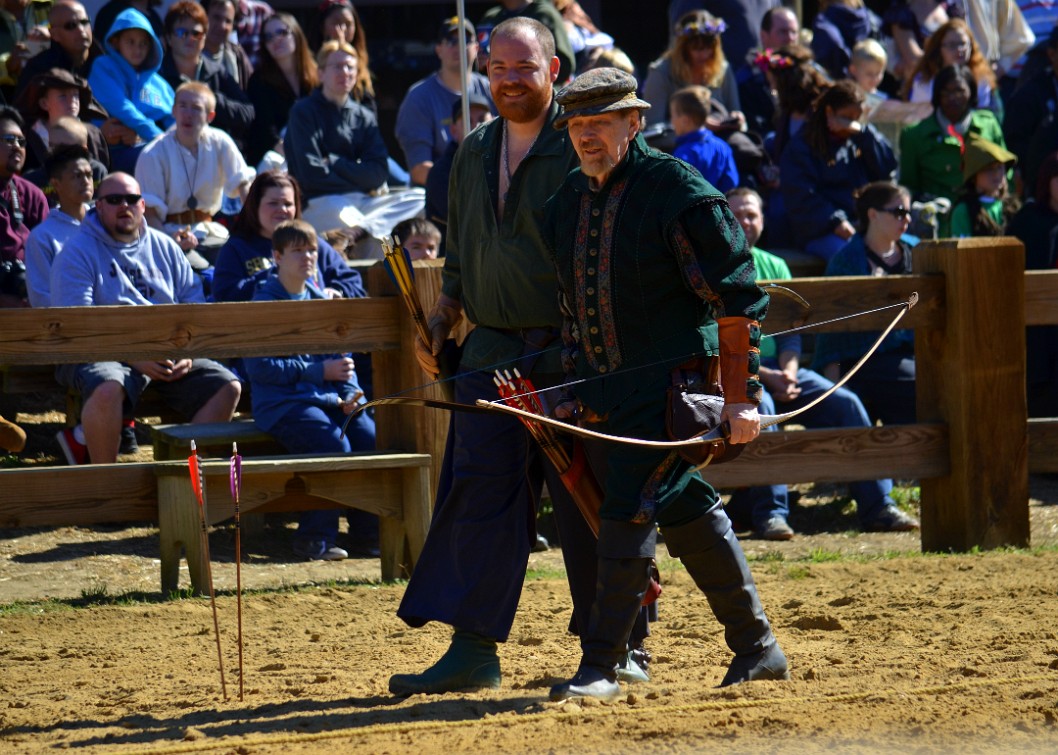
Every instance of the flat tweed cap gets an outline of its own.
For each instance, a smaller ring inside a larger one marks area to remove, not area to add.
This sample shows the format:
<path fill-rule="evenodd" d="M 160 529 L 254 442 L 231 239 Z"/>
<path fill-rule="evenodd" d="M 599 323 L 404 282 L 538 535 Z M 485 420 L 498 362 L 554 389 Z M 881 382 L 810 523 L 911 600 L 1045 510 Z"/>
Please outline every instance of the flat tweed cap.
<path fill-rule="evenodd" d="M 571 117 L 594 115 L 606 112 L 629 109 L 645 110 L 651 108 L 650 104 L 636 96 L 637 82 L 634 76 L 617 68 L 605 67 L 591 70 L 579 76 L 571 83 L 559 92 L 556 98 L 563 110 L 554 123 L 555 129 L 563 129 Z"/>

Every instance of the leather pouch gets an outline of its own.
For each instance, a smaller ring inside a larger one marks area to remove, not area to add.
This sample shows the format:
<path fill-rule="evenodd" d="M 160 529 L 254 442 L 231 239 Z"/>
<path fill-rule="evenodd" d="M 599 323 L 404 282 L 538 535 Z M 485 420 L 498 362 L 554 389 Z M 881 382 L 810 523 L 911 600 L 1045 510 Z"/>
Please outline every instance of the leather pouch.
<path fill-rule="evenodd" d="M 696 359 L 672 369 L 666 409 L 666 432 L 670 440 L 681 441 L 705 435 L 717 429 L 721 423 L 720 417 L 724 404 L 724 393 L 719 381 L 719 359 L 714 357 Z M 722 463 L 737 458 L 742 449 L 741 445 L 727 444 L 725 432 L 722 437 L 714 441 L 679 449 L 680 456 L 690 463 L 699 466 Z"/>

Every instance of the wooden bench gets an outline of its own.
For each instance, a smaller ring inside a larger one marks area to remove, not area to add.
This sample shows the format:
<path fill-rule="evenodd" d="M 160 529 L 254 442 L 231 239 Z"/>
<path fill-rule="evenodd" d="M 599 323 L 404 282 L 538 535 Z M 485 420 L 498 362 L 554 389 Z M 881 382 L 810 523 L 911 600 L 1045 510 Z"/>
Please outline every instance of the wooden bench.
<path fill-rule="evenodd" d="M 384 581 L 410 576 L 424 544 L 431 517 L 430 455 L 409 453 L 371 453 L 326 457 L 289 456 L 243 460 L 240 513 L 284 512 L 348 506 L 380 515 L 381 574 Z M 186 554 L 193 592 L 202 593 L 206 587 L 206 563 L 201 540 L 201 521 L 186 462 L 155 462 L 153 466 L 157 477 L 159 530 L 161 551 L 161 586 L 164 595 L 178 589 L 181 546 Z M 212 524 L 234 517 L 234 507 L 230 491 L 228 461 L 206 460 L 202 463 L 208 521 Z"/>
<path fill-rule="evenodd" d="M 258 455 L 283 453 L 283 449 L 268 433 L 260 429 L 251 418 L 222 423 L 178 424 L 151 425 L 151 434 L 155 461 L 176 461 L 186 459 L 190 454 L 190 442 L 194 439 L 200 452 L 226 458 L 230 456 L 233 442 L 238 444 L 241 456 L 251 449 Z"/>

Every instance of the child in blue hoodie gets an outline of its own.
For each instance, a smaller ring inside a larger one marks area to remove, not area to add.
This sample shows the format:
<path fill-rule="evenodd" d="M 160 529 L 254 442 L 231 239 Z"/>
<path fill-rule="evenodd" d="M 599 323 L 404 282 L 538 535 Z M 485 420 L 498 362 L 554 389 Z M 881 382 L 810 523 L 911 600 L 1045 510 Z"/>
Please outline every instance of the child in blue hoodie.
<path fill-rule="evenodd" d="M 93 93 L 109 114 L 137 133 L 138 143 L 110 149 L 113 169 L 133 172 L 136 158 L 146 143 L 158 136 L 174 121 L 172 114 L 174 99 L 173 88 L 158 74 L 163 55 L 162 45 L 154 34 L 149 20 L 135 8 L 128 8 L 119 14 L 112 25 L 105 42 L 106 55 L 97 58 L 88 77 Z"/>
<path fill-rule="evenodd" d="M 300 354 L 287 357 L 267 357 L 245 358 L 244 364 L 252 386 L 252 404 L 255 421 L 292 454 L 331 454 L 375 450 L 375 424 L 366 413 L 358 414 L 342 436 L 342 426 L 346 418 L 365 397 L 357 382 L 355 366 L 349 355 L 320 355 Z M 318 242 L 314 229 L 302 220 L 289 220 L 278 225 L 272 237 L 273 252 L 277 273 L 264 280 L 254 296 L 255 301 L 325 299 L 324 295 L 311 283 L 316 277 Z M 343 560 L 349 553 L 337 545 L 339 510 L 303 511 L 293 547 L 296 553 L 312 560 Z M 362 545 L 377 549 L 377 518 L 362 512 L 350 511 L 350 537 Z"/>

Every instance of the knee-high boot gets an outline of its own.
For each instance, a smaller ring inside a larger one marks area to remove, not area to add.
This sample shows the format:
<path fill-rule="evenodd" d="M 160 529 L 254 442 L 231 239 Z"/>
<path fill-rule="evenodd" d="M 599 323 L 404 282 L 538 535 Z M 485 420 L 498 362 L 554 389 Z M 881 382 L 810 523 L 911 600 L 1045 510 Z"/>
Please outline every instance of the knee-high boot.
<path fill-rule="evenodd" d="M 582 657 L 577 673 L 569 680 L 553 687 L 549 699 L 556 701 L 577 697 L 592 697 L 604 700 L 613 700 L 622 693 L 616 680 L 617 676 L 616 666 L 627 654 L 628 636 L 637 617 L 649 582 L 651 563 L 650 558 L 611 558 L 599 557 L 598 562 L 596 596 L 591 610 L 587 630 L 581 634 Z"/>
<path fill-rule="evenodd" d="M 705 595 L 715 616 L 725 628 L 725 640 L 735 656 L 720 686 L 755 680 L 789 679 L 787 661 L 771 630 L 743 552 L 732 530 L 730 521 L 721 506 L 716 507 L 686 525 L 661 527 L 670 555 L 679 558 L 698 587 Z"/>

